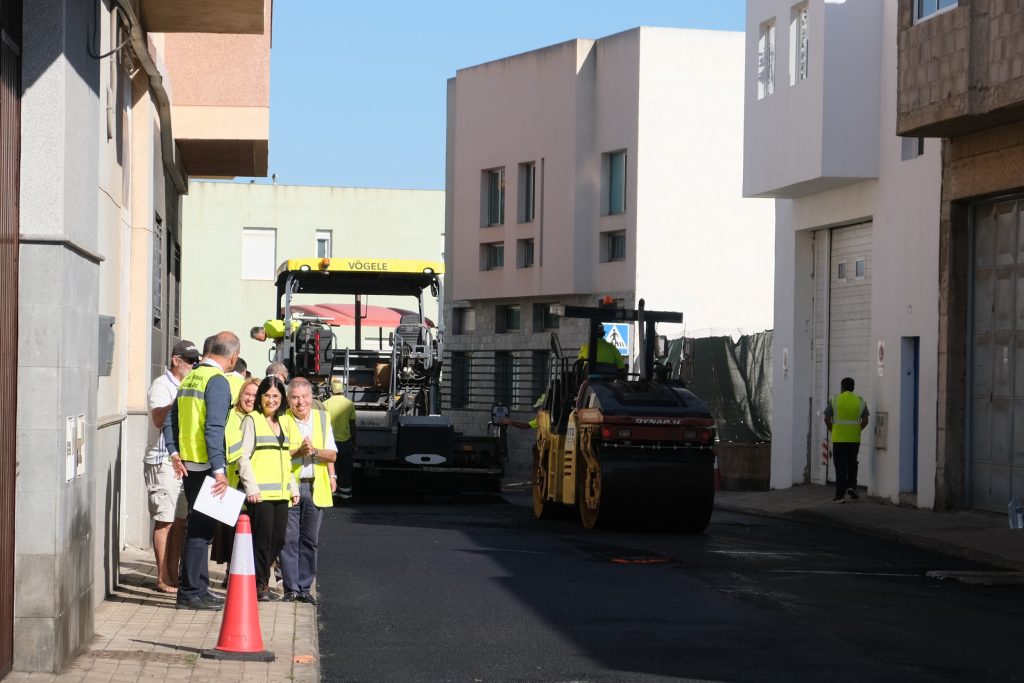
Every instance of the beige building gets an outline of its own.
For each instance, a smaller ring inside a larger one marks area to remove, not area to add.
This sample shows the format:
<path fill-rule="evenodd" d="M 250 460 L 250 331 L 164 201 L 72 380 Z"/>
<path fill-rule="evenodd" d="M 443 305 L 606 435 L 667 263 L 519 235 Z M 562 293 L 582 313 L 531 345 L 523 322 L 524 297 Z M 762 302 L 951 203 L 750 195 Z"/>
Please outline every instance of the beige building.
<path fill-rule="evenodd" d="M 446 219 L 447 291 L 452 312 L 447 348 L 452 351 L 450 405 L 465 432 L 481 431 L 489 405 L 496 400 L 527 411 L 544 384 L 543 364 L 551 331 L 558 331 L 564 348 L 575 351 L 585 338 L 581 321 L 557 320 L 546 313 L 551 303 L 592 305 L 607 294 L 634 308 L 642 297 L 649 309 L 683 311 L 686 330 L 763 330 L 772 326 L 772 200 L 742 198 L 743 34 L 643 27 L 596 40 L 579 39 L 461 70 L 449 81 Z M 513 469 L 524 465 L 530 435 L 514 434 L 519 454 L 514 456 Z"/>
<path fill-rule="evenodd" d="M 388 258 L 441 261 L 444 217 L 444 192 L 438 191 L 321 187 L 213 182 L 193 182 L 183 204 L 183 258 L 182 285 L 183 329 L 199 345 L 204 337 L 224 328 L 235 331 L 242 339 L 242 355 L 255 376 L 262 376 L 270 359 L 271 343 L 250 340 L 249 329 L 275 316 L 277 302 L 274 280 L 277 267 L 287 259 L 322 257 Z M 364 297 L 364 304 L 416 308 L 409 297 Z M 302 295 L 295 303 L 352 303 L 344 297 Z M 381 335 L 379 329 L 364 330 L 364 346 L 378 343 L 368 337 Z M 351 328 L 337 329 L 340 343 L 350 343 Z M 427 307 L 426 315 L 436 320 L 436 307 Z M 216 297 L 211 297 L 210 284 L 215 281 Z"/>
<path fill-rule="evenodd" d="M 119 549 L 126 544 L 148 546 L 150 526 L 141 463 L 150 430 L 145 395 L 152 378 L 166 365 L 168 349 L 182 335 L 179 293 L 181 273 L 180 199 L 191 176 L 265 175 L 269 126 L 270 0 L 232 0 L 228 2 L 125 0 L 28 2 L 5 0 L 1 17 L 0 130 L 0 314 L 7 375 L 14 377 L 1 396 L 9 414 L 16 410 L 18 429 L 5 430 L 0 442 L 0 677 L 10 670 L 60 672 L 93 637 L 94 610 L 117 580 Z"/>

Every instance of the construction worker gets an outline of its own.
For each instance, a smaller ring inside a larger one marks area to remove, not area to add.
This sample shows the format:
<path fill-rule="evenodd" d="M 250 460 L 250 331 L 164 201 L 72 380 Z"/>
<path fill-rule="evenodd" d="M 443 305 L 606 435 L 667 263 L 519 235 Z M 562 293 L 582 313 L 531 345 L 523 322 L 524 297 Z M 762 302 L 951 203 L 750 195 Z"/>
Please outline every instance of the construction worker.
<path fill-rule="evenodd" d="M 189 511 L 179 579 L 177 607 L 181 609 L 222 610 L 224 599 L 209 592 L 208 549 L 215 531 L 215 519 L 193 509 L 205 479 L 212 474 L 214 481 L 211 487 L 213 495 L 222 497 L 227 487 L 224 429 L 230 407 L 230 388 L 223 373 L 233 367 L 239 355 L 240 343 L 238 337 L 227 330 L 211 337 L 208 351 L 201 362 L 182 380 L 176 401 L 164 424 L 165 443 L 177 476 L 182 477 Z"/>
<path fill-rule="evenodd" d="M 531 429 L 536 430 L 538 427 L 537 417 L 535 415 L 532 419 L 526 422 L 512 419 L 513 418 L 503 418 L 498 420 L 496 424 L 503 426 L 509 426 L 521 429 Z M 540 409 L 544 404 L 546 400 L 546 392 L 543 392 L 533 405 L 533 409 Z"/>
<path fill-rule="evenodd" d="M 286 542 L 279 555 L 285 592 L 282 599 L 286 601 L 300 601 L 316 605 L 316 599 L 309 593 L 316 574 L 318 551 L 318 536 L 324 508 L 334 506 L 328 464 L 337 460 L 337 451 L 328 446 L 335 446 L 335 439 L 327 412 L 313 407 L 312 385 L 306 378 L 295 378 L 288 386 L 289 415 L 297 425 L 301 440 L 294 441 L 292 447 L 292 466 L 294 475 L 299 484 L 299 502 L 289 510 Z"/>
<path fill-rule="evenodd" d="M 250 329 L 250 337 L 256 341 L 279 340 L 285 336 L 285 325 L 283 320 L 279 319 L 266 320 L 262 326 L 255 326 Z M 300 325 L 300 321 L 293 319 L 290 330 L 294 333 Z"/>
<path fill-rule="evenodd" d="M 846 494 L 854 500 L 860 498 L 856 491 L 858 466 L 857 459 L 860 445 L 861 431 L 867 426 L 869 419 L 869 410 L 863 398 L 854 393 L 855 383 L 851 377 L 841 379 L 841 393 L 832 398 L 823 411 L 824 421 L 831 434 L 833 445 L 833 458 L 836 480 L 834 503 L 844 503 Z"/>
<path fill-rule="evenodd" d="M 625 362 L 623 357 L 618 349 L 604 338 L 599 336 L 597 343 L 597 364 L 603 364 L 614 365 L 620 371 L 625 372 Z M 589 343 L 584 343 L 579 352 L 577 358 L 586 361 L 589 357 Z"/>
<path fill-rule="evenodd" d="M 334 465 L 337 475 L 337 495 L 342 500 L 352 499 L 352 470 L 355 445 L 356 426 L 355 404 L 344 395 L 344 383 L 341 377 L 333 377 L 330 383 L 331 395 L 323 404 L 330 417 L 338 455 L 337 460 Z"/>
<path fill-rule="evenodd" d="M 240 357 L 231 372 L 225 374 L 226 379 L 228 380 L 231 391 L 231 403 L 233 407 L 238 400 L 239 392 L 246 379 L 247 363 Z"/>

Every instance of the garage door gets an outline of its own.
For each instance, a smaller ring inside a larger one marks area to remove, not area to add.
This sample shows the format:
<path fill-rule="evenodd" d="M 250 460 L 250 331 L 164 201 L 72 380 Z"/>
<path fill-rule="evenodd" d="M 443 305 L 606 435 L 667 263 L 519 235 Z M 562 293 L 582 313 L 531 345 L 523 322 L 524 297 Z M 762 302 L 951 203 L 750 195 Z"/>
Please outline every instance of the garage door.
<path fill-rule="evenodd" d="M 997 203 L 983 204 L 974 207 L 974 219 L 972 305 L 970 400 L 968 454 L 971 505 L 976 508 L 1004 512 L 1011 495 L 1024 496 L 1024 240 L 1021 236 L 1024 197 Z"/>
<path fill-rule="evenodd" d="M 866 397 L 869 393 L 874 353 L 871 340 L 871 284 L 872 262 L 871 250 L 872 230 L 871 222 L 851 226 L 816 231 L 814 240 L 815 256 L 815 280 L 813 324 L 814 384 L 812 403 L 812 433 L 818 436 L 811 440 L 814 450 L 827 435 L 820 413 L 831 397 L 838 392 L 842 377 L 854 377 L 858 393 Z M 871 477 L 871 433 L 870 429 L 864 431 L 858 479 L 865 486 Z M 833 472 L 820 466 L 820 458 L 812 452 L 811 478 L 816 484 L 835 479 Z"/>

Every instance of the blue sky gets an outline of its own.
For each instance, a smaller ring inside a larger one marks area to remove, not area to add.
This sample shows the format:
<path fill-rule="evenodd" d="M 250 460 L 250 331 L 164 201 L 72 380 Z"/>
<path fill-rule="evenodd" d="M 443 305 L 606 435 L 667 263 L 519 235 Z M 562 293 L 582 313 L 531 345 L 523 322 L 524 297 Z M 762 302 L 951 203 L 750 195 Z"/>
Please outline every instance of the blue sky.
<path fill-rule="evenodd" d="M 269 169 L 282 184 L 427 189 L 444 188 L 446 80 L 463 68 L 576 38 L 598 38 L 641 25 L 743 31 L 745 0 L 520 0 L 500 3 L 463 0 L 408 0 L 375 2 L 340 0 L 288 0 L 275 2 L 271 64 L 271 123 Z"/>

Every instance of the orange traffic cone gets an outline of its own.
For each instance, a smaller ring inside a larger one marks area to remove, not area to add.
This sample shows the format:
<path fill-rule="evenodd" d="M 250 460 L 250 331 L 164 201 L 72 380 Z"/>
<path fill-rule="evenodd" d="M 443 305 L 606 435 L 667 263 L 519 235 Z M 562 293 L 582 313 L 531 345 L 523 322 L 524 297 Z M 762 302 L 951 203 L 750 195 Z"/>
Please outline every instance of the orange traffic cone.
<path fill-rule="evenodd" d="M 275 659 L 274 653 L 264 650 L 260 627 L 254 566 L 254 559 L 250 521 L 247 515 L 241 513 L 237 521 L 229 572 L 228 589 L 218 643 L 215 649 L 203 651 L 202 657 L 214 659 L 269 662 Z"/>
<path fill-rule="evenodd" d="M 714 491 L 722 491 L 722 484 L 718 457 L 716 454 L 714 462 Z"/>

